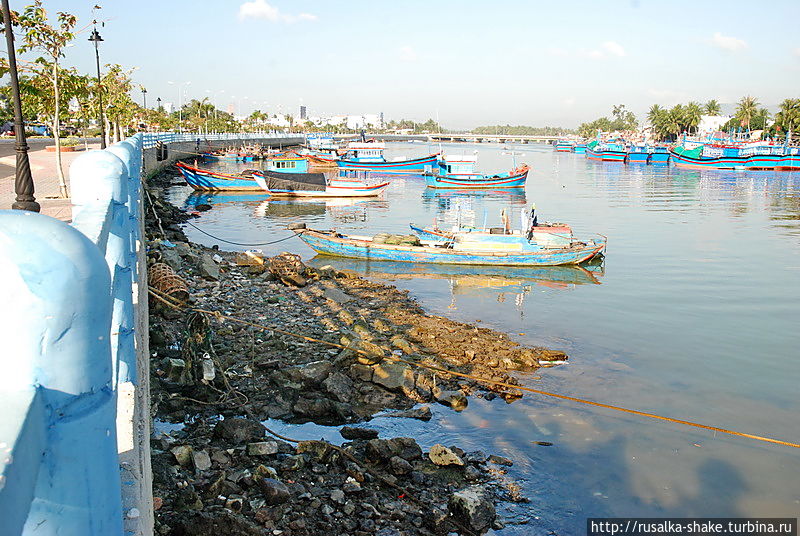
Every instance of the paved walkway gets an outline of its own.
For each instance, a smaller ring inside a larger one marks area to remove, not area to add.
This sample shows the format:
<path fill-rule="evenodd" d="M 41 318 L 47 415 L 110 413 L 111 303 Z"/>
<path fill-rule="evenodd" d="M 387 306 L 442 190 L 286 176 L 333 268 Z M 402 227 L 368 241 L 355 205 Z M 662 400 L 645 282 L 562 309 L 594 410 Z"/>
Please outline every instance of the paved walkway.
<path fill-rule="evenodd" d="M 36 200 L 41 204 L 41 213 L 48 215 L 66 222 L 70 222 L 72 217 L 71 199 L 59 197 L 58 177 L 56 169 L 56 154 L 42 148 L 29 152 L 29 159 L 34 183 Z M 0 209 L 10 209 L 16 198 L 14 190 L 16 155 L 0 157 Z M 67 188 L 69 193 L 69 167 L 73 160 L 87 151 L 62 152 L 63 167 L 67 182 Z M 89 144 L 89 150 L 98 149 L 100 144 Z"/>

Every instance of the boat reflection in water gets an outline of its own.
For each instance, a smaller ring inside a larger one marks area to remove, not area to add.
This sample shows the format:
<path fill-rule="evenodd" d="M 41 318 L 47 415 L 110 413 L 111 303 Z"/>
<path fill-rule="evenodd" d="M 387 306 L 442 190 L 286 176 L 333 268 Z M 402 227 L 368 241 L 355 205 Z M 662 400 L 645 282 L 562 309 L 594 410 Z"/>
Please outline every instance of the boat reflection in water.
<path fill-rule="evenodd" d="M 235 191 L 229 192 L 194 192 L 188 195 L 183 204 L 183 208 L 187 210 L 197 210 L 198 205 L 209 205 L 213 208 L 215 205 L 219 205 L 227 203 L 252 204 L 257 204 L 263 202 L 269 195 L 265 193 L 259 193 Z"/>
<path fill-rule="evenodd" d="M 591 262 L 580 266 L 503 267 L 417 264 L 382 261 L 373 261 L 325 256 L 316 256 L 307 263 L 316 267 L 328 265 L 340 271 L 351 271 L 363 276 L 391 281 L 402 280 L 437 280 L 445 282 L 449 287 L 450 301 L 449 308 L 456 309 L 456 298 L 462 296 L 489 298 L 502 303 L 512 296 L 521 315 L 525 296 L 537 287 L 559 290 L 568 290 L 580 285 L 599 285 L 604 274 L 604 265 L 602 261 Z"/>
<path fill-rule="evenodd" d="M 467 189 L 459 190 L 449 190 L 445 191 L 432 189 L 427 189 L 422 192 L 423 204 L 427 205 L 434 204 L 443 209 L 449 209 L 454 201 L 476 201 L 497 200 L 514 205 L 526 205 L 525 188 L 510 188 L 508 189 L 494 189 L 472 190 Z"/>

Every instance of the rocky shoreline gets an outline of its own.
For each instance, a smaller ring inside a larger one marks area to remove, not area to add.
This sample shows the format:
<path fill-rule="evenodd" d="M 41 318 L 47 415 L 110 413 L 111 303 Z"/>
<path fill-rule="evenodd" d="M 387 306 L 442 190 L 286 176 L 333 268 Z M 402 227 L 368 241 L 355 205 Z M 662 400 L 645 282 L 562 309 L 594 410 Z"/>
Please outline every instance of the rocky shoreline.
<path fill-rule="evenodd" d="M 565 360 L 563 353 L 519 346 L 504 334 L 427 313 L 403 291 L 327 267 L 311 268 L 289 253 L 271 259 L 210 249 L 188 242 L 178 224 L 192 217 L 166 202 L 162 193 L 173 177 L 168 171 L 150 181 L 146 219 L 151 283 L 156 289 L 150 300 L 151 393 L 154 419 L 178 426 L 165 426 L 154 436 L 152 458 L 158 535 L 230 534 L 235 535 L 393 535 L 480 534 L 504 527 L 494 508 L 501 501 L 525 501 L 512 481 L 502 477 L 511 460 L 481 452 L 465 452 L 456 446 L 435 445 L 425 453 L 413 438 L 381 438 L 368 422 L 378 412 L 429 420 L 431 404 L 442 404 L 461 412 L 471 397 L 502 397 L 509 403 L 522 395 L 516 389 L 438 373 L 428 366 L 517 386 L 513 372 L 535 370 L 541 362 Z M 297 441 L 274 433 L 262 424 L 268 419 L 341 426 L 342 446 L 322 441 Z M 153 273 L 164 275 L 154 283 Z"/>

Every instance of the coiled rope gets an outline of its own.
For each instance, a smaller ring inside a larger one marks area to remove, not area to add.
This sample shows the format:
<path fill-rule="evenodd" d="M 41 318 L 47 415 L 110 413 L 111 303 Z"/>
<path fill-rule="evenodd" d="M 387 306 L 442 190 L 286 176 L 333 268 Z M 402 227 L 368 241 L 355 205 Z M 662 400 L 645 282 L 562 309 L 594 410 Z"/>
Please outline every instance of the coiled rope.
<path fill-rule="evenodd" d="M 616 411 L 692 427 L 794 448 L 800 448 L 800 444 L 759 435 L 751 434 L 674 418 L 663 416 L 656 414 L 559 394 L 532 388 L 484 378 L 443 368 L 411 361 L 403 359 L 392 354 L 383 358 L 439 373 L 469 379 L 487 384 L 538 394 L 544 396 L 612 410 Z M 164 295 L 152 287 L 148 287 L 150 294 L 169 306 L 179 310 L 186 310 L 199 312 L 211 315 L 220 320 L 225 319 L 245 325 L 329 346 L 352 351 L 370 357 L 375 357 L 360 349 L 335 343 L 240 319 L 214 311 L 191 307 L 187 304 L 171 297 Z"/>

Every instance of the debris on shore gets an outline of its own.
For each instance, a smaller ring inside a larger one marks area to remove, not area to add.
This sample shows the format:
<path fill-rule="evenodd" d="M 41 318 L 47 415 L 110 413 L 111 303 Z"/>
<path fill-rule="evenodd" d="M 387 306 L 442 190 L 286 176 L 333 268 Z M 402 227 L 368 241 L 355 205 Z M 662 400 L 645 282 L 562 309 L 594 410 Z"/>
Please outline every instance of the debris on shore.
<path fill-rule="evenodd" d="M 154 295 L 150 299 L 151 394 L 154 419 L 177 426 L 154 435 L 152 460 L 158 534 L 171 536 L 218 534 L 245 535 L 386 535 L 481 534 L 504 526 L 494 513 L 497 502 L 526 500 L 496 477 L 512 462 L 504 457 L 438 444 L 425 453 L 413 438 L 383 438 L 366 424 L 376 413 L 394 410 L 393 415 L 427 420 L 433 403 L 463 411 L 471 397 L 501 397 L 509 403 L 521 396 L 513 372 L 535 370 L 541 361 L 562 361 L 565 354 L 540 348 L 523 348 L 501 333 L 427 314 L 403 291 L 328 267 L 311 268 L 289 252 L 272 258 L 205 248 L 188 242 L 177 224 L 191 217 L 163 200 L 154 187 L 147 212 L 148 258 Z M 342 446 L 322 441 L 298 441 L 273 433 L 263 424 L 267 419 L 341 426 Z M 460 372 L 469 378 L 440 373 L 430 367 Z M 489 379 L 509 386 L 484 383 L 478 379 Z M 157 285 L 153 285 L 152 273 L 161 274 Z"/>

